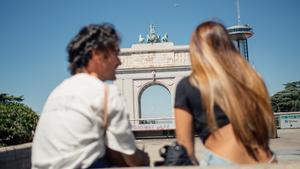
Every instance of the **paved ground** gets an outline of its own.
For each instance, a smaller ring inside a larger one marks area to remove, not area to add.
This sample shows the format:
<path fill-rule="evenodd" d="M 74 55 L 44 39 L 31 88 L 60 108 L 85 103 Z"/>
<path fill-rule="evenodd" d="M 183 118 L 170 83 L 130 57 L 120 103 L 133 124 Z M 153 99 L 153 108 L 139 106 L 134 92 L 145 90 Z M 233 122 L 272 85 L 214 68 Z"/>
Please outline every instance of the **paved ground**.
<path fill-rule="evenodd" d="M 278 137 L 280 138 L 275 139 L 271 139 L 271 147 L 273 151 L 277 154 L 279 161 L 291 160 L 295 160 L 300 161 L 300 129 L 281 129 L 276 131 L 278 131 Z"/>
<path fill-rule="evenodd" d="M 284 161 L 292 160 L 293 161 L 300 161 L 300 129 L 282 129 L 278 130 L 278 138 L 274 139 L 271 139 L 271 145 L 270 143 L 271 148 L 276 154 L 278 158 L 279 162 Z M 149 153 L 151 160 L 151 164 L 155 161 L 161 160 L 161 158 L 158 153 L 160 148 L 164 145 L 169 144 L 175 140 L 176 139 L 146 139 L 142 140 L 137 140 L 137 143 L 140 148 L 144 147 L 145 151 Z M 203 148 L 199 138 L 196 138 L 196 153 L 198 158 L 200 158 Z"/>

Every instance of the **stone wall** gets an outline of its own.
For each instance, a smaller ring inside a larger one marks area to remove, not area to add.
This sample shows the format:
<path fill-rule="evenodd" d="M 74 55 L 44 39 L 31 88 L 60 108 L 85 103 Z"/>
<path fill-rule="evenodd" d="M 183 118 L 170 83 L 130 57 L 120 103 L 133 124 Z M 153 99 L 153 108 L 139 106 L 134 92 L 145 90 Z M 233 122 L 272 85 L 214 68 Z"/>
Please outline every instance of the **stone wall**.
<path fill-rule="evenodd" d="M 0 148 L 0 169 L 30 169 L 31 167 L 31 143 L 27 143 L 25 144 L 24 144 L 13 146 L 4 147 Z"/>

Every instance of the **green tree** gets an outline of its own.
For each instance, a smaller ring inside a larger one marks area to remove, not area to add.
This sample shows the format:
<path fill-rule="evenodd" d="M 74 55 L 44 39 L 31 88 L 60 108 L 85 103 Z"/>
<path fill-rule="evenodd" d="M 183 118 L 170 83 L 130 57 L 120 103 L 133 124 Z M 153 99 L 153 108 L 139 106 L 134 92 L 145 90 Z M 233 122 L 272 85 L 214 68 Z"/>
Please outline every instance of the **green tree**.
<path fill-rule="evenodd" d="M 23 96 L 16 97 L 16 96 L 9 95 L 6 93 L 0 93 L 0 103 L 6 104 L 9 103 L 18 102 L 22 102 L 24 100 L 23 97 Z"/>
<path fill-rule="evenodd" d="M 33 133 L 37 124 L 38 119 L 38 115 L 30 108 L 22 103 L 23 99 L 24 101 L 23 96 L 17 97 L 4 93 L 0 93 L 0 98 L 0 145 L 3 146 L 20 144 L 28 142 L 31 142 L 33 137 Z"/>
<path fill-rule="evenodd" d="M 271 97 L 272 105 L 273 112 L 291 112 L 300 111 L 300 81 L 296 81 L 294 82 L 290 82 L 286 84 L 284 84 L 285 88 L 284 90 L 278 92 Z"/>

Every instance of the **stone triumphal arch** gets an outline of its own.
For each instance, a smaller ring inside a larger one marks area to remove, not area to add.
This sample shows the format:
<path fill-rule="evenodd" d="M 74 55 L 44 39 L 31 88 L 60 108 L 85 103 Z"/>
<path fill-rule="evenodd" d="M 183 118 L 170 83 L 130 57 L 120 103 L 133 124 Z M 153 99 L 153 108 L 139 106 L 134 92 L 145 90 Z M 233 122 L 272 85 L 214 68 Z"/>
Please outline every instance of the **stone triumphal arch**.
<path fill-rule="evenodd" d="M 157 119 L 162 117 L 155 117 L 154 121 L 151 121 L 142 119 L 141 104 L 141 96 L 148 87 L 154 85 L 159 85 L 166 89 L 170 94 L 172 106 L 174 103 L 175 92 L 177 84 L 182 78 L 190 73 L 191 67 L 189 57 L 189 47 L 186 45 L 176 46 L 168 40 L 168 34 L 166 33 L 161 37 L 160 35 L 156 34 L 154 25 L 152 23 L 149 28 L 149 32 L 144 39 L 143 35 L 139 35 L 138 44 L 134 44 L 129 48 L 122 48 L 119 56 L 122 63 L 118 68 L 116 74 L 117 78 L 115 82 L 121 93 L 125 98 L 130 115 L 133 130 L 137 131 L 152 130 L 172 130 L 176 128 L 172 119 L 172 124 L 167 124 L 161 125 L 161 123 L 157 123 Z M 174 116 L 173 111 L 169 118 L 171 120 Z M 167 119 L 159 119 L 163 121 Z"/>
<path fill-rule="evenodd" d="M 133 44 L 131 48 L 123 48 L 120 53 L 120 57 L 122 64 L 117 70 L 117 78 L 115 82 L 114 82 L 118 87 L 122 95 L 126 98 L 128 107 L 130 112 L 130 119 L 136 120 L 141 118 L 140 106 L 139 104 L 141 95 L 144 90 L 151 85 L 157 84 L 163 86 L 170 92 L 172 105 L 173 105 L 174 101 L 176 86 L 180 79 L 189 74 L 191 68 L 190 64 L 189 55 L 189 51 L 188 46 L 176 46 L 170 42 L 162 42 L 160 43 L 147 43 Z"/>

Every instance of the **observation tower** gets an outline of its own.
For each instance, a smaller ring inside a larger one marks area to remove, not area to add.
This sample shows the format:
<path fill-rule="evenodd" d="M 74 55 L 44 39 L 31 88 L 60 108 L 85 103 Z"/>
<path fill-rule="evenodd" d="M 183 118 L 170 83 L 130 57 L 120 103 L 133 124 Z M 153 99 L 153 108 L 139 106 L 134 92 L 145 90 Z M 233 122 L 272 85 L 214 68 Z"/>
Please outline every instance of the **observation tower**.
<path fill-rule="evenodd" d="M 247 39 L 251 37 L 253 34 L 252 28 L 248 24 L 242 25 L 240 23 L 240 13 L 239 0 L 237 0 L 237 16 L 238 24 L 234 26 L 228 27 L 227 29 L 231 38 L 231 39 L 235 41 L 237 46 L 239 49 L 241 54 L 245 57 L 247 61 L 249 61 L 248 48 Z"/>

